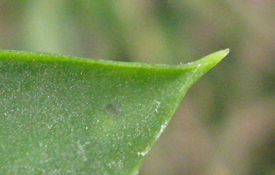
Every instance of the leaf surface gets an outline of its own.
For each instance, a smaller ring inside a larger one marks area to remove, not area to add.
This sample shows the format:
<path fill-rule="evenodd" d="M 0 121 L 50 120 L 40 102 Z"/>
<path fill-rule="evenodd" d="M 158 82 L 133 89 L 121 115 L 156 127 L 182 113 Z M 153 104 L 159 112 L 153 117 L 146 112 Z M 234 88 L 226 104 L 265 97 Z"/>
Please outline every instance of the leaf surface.
<path fill-rule="evenodd" d="M 159 137 L 174 114 L 188 89 L 203 75 L 220 61 L 227 54 L 229 50 L 222 50 L 189 64 L 172 66 L 164 65 L 156 65 L 141 63 L 127 63 L 77 58 L 60 55 L 41 54 L 15 51 L 0 51 L 0 106 L 1 110 L 0 117 L 0 171 L 5 174 L 137 174 L 145 156 Z"/>

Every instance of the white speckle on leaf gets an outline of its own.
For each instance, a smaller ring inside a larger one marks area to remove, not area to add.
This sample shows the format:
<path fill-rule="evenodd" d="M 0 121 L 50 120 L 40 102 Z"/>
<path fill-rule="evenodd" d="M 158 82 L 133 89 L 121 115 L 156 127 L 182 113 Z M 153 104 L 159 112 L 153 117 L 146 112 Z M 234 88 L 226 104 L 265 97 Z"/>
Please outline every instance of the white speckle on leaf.
<path fill-rule="evenodd" d="M 112 162 L 107 164 L 109 168 L 116 167 L 123 167 L 123 161 L 121 160 L 117 161 L 119 162 L 112 161 Z"/>
<path fill-rule="evenodd" d="M 156 136 L 157 140 L 158 139 L 164 130 L 167 126 L 168 125 L 168 121 L 166 121 L 162 126 L 161 124 L 161 128 L 159 132 Z"/>
<path fill-rule="evenodd" d="M 157 113 L 158 113 L 158 109 L 160 108 L 161 102 L 155 100 L 156 106 L 157 107 L 153 110 Z"/>
<path fill-rule="evenodd" d="M 48 129 L 52 129 L 53 125 L 51 124 L 52 125 L 48 124 L 47 125 Z"/>
<path fill-rule="evenodd" d="M 150 151 L 150 147 L 148 146 L 149 147 L 145 147 L 147 148 L 143 151 L 136 153 L 140 156 L 144 156 Z"/>
<path fill-rule="evenodd" d="M 81 156 L 82 155 L 83 160 L 86 161 L 88 160 L 86 156 L 86 153 L 85 148 L 86 144 L 82 145 L 81 146 L 80 141 L 77 142 L 78 148 L 78 152 Z"/>

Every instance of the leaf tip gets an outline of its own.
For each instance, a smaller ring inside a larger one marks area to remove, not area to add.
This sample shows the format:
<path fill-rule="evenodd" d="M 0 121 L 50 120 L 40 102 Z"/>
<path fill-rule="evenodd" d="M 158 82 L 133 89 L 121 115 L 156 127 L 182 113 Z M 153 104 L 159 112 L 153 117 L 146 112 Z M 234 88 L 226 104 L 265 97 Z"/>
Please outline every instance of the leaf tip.
<path fill-rule="evenodd" d="M 225 53 L 225 57 L 230 51 L 230 49 L 228 47 L 227 49 L 221 50 L 221 51 Z"/>
<path fill-rule="evenodd" d="M 220 60 L 219 58 L 218 62 L 222 60 L 225 56 L 227 56 L 230 51 L 230 49 L 228 48 L 220 51 L 218 51 L 220 54 Z"/>
<path fill-rule="evenodd" d="M 209 62 L 212 62 L 213 60 L 213 62 L 215 65 L 221 61 L 226 55 L 227 57 L 228 52 L 229 54 L 230 49 L 228 47 L 227 49 L 221 50 L 211 54 L 207 56 L 205 56 L 209 58 Z M 211 59 L 212 61 L 210 61 Z"/>
<path fill-rule="evenodd" d="M 209 70 L 210 69 L 220 62 L 229 52 L 229 48 L 215 52 L 200 59 L 194 62 L 192 62 L 196 65 L 205 65 L 206 68 L 207 66 Z"/>
<path fill-rule="evenodd" d="M 194 62 L 187 64 L 194 69 L 193 74 L 193 78 L 194 76 L 196 81 L 202 76 L 215 66 L 229 53 L 229 49 L 223 49 L 225 50 L 221 50 L 208 55 Z"/>

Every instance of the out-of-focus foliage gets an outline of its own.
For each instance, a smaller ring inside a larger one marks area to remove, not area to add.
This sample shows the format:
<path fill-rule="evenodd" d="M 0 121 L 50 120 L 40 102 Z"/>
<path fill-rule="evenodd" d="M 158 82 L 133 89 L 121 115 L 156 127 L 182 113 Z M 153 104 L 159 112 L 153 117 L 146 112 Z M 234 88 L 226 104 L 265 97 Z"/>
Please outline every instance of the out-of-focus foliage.
<path fill-rule="evenodd" d="M 217 67 L 193 87 L 186 97 L 181 108 L 145 162 L 140 174 L 268 174 L 275 173 L 274 163 L 275 157 L 274 149 L 275 111 L 275 58 L 275 14 L 275 2 L 271 0 L 261 1 L 232 1 L 222 0 L 218 1 L 150 0 L 129 1 L 125 0 L 77 0 L 73 1 L 65 0 L 58 1 L 54 0 L 45 1 L 41 0 L 0 0 L 0 49 L 14 49 L 66 54 L 103 59 L 174 64 L 189 62 L 214 51 L 229 47 L 232 53 Z"/>

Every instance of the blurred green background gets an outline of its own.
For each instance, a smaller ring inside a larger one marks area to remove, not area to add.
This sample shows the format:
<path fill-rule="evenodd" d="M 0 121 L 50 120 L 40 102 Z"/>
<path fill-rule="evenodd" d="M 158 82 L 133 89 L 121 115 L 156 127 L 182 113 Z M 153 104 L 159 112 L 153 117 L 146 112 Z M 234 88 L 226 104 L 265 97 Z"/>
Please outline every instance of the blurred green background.
<path fill-rule="evenodd" d="M 139 62 L 177 64 L 190 62 L 221 49 L 230 48 L 231 52 L 226 58 L 191 88 L 178 111 L 166 130 L 146 159 L 140 171 L 140 175 L 170 175 L 193 174 L 197 175 L 210 174 L 222 175 L 249 174 L 275 174 L 275 28 L 275 1 L 246 0 L 242 1 L 216 0 L 187 1 L 181 0 L 95 0 L 0 0 L 0 49 L 22 50 L 54 53 L 99 59 Z"/>

